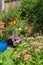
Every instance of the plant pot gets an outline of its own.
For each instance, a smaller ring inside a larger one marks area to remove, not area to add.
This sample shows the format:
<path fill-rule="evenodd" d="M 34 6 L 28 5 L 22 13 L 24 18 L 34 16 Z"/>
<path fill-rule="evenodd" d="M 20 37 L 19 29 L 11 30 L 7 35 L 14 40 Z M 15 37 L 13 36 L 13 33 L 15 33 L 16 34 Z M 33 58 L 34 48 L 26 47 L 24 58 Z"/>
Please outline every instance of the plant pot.
<path fill-rule="evenodd" d="M 0 41 L 0 52 L 4 52 L 7 48 L 8 44 L 7 41 Z"/>

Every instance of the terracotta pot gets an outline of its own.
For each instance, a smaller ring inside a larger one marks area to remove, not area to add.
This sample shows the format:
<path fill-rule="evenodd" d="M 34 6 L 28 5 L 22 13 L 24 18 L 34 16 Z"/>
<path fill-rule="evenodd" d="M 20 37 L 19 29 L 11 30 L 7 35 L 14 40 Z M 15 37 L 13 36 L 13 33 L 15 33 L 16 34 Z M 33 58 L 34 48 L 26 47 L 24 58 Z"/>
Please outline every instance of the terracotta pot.
<path fill-rule="evenodd" d="M 5 28 L 5 23 L 1 22 L 0 23 L 0 28 Z"/>

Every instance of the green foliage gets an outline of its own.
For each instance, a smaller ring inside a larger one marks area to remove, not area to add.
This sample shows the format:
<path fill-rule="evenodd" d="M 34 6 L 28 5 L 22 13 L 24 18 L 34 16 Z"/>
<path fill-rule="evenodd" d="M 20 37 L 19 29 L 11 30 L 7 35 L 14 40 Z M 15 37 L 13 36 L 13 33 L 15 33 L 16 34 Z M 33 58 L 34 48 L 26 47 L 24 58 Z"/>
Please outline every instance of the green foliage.
<path fill-rule="evenodd" d="M 11 7 L 6 11 L 2 13 L 0 13 L 0 20 L 1 20 L 6 23 L 8 24 L 9 22 L 9 18 L 17 19 L 16 20 L 18 23 L 21 19 L 21 24 L 22 22 L 22 20 L 26 20 L 26 24 L 28 22 L 30 25 L 31 23 L 33 27 L 34 25 L 34 31 L 36 29 L 38 31 L 43 29 L 43 24 L 42 26 L 43 22 L 43 0 L 21 0 L 20 2 L 20 6 L 16 9 L 15 9 Z M 22 27 L 22 24 L 21 25 Z"/>
<path fill-rule="evenodd" d="M 15 26 L 11 25 L 13 26 L 8 25 L 11 27 L 7 27 L 5 28 L 0 30 L 1 31 L 2 31 L 0 34 L 0 41 L 6 41 L 12 37 L 15 37 L 16 32 L 19 32 L 17 31 L 16 30 Z"/>
<path fill-rule="evenodd" d="M 10 48 L 12 49 L 7 49 L 7 50 L 3 52 L 4 56 L 7 56 L 5 57 L 10 58 L 14 50 L 14 48 Z"/>
<path fill-rule="evenodd" d="M 2 33 L 0 33 L 0 41 L 6 41 L 7 40 L 9 36 L 6 30 L 4 28 Z M 0 31 L 1 31 L 1 30 L 0 29 Z"/>
<path fill-rule="evenodd" d="M 27 20 L 28 23 L 32 24 L 33 27 L 34 25 L 34 31 L 35 29 L 39 31 L 40 30 L 43 28 L 43 24 L 42 26 L 43 22 L 43 0 L 21 0 L 21 4 L 17 11 L 18 11 L 18 15 L 17 13 L 18 19 L 20 19 L 25 20 L 23 19 Z"/>
<path fill-rule="evenodd" d="M 31 24 L 32 28 L 32 30 L 36 32 L 42 30 L 43 32 L 43 0 L 21 0 L 20 2 L 20 6 L 16 9 L 15 9 L 12 7 L 11 7 L 6 11 L 0 13 L 0 20 L 6 23 L 7 24 L 9 24 L 10 20 L 9 21 L 10 18 L 15 19 L 17 23 L 17 27 L 23 29 L 20 31 L 15 29 L 15 31 L 13 28 L 13 27 L 9 29 L 11 30 L 12 28 L 15 32 L 15 33 L 18 32 L 24 32 L 22 33 L 26 32 L 25 29 L 26 24 L 29 24 L 27 23 Z M 15 28 L 16 28 L 16 27 L 15 26 Z"/>
<path fill-rule="evenodd" d="M 9 50 L 7 50 L 3 53 L 0 53 L 0 65 L 15 65 L 12 59 L 11 58 L 12 52 L 13 54 L 14 49 L 13 48 Z"/>
<path fill-rule="evenodd" d="M 16 11 L 11 7 L 6 11 L 4 11 L 0 13 L 0 21 L 5 22 L 7 24 L 9 24 L 10 20 L 10 18 L 14 19 L 15 21 L 16 15 Z"/>
<path fill-rule="evenodd" d="M 12 56 L 12 60 L 14 60 L 14 63 L 18 65 L 43 65 L 43 57 L 42 59 L 43 55 L 42 57 L 43 53 L 42 55 L 43 51 L 43 48 L 41 49 L 38 48 L 41 46 L 39 44 L 38 46 L 39 42 L 36 43 L 38 44 L 35 46 L 31 46 L 31 42 L 32 43 L 37 41 L 36 39 L 32 39 L 29 41 L 28 39 L 28 43 L 25 42 L 21 42 L 23 43 L 19 45 L 19 48 L 18 46 Z M 24 60 L 24 55 L 27 55 L 25 54 L 30 54 L 31 56 L 31 58 L 29 58 L 26 60 Z M 35 49 L 38 49 L 41 51 L 39 52 L 35 52 Z M 17 53 L 20 57 L 17 58 L 16 55 Z M 23 51 L 27 50 L 26 51 L 26 52 Z M 30 45 L 29 43 L 30 42 Z"/>
<path fill-rule="evenodd" d="M 14 48 L 7 49 L 5 52 L 1 53 L 0 54 L 0 65 L 43 65 L 43 47 L 42 43 L 40 44 L 39 40 L 35 39 L 37 38 L 32 39 L 31 37 L 31 40 L 27 40 L 27 38 L 25 42 L 24 40 L 19 44 L 20 45 Z M 24 56 L 27 54 L 31 55 L 31 57 L 26 59 L 27 60 L 24 60 Z M 36 46 L 32 46 L 31 44 L 35 42 L 36 44 L 36 40 L 37 42 Z M 39 49 L 41 51 L 36 52 L 35 53 L 35 49 Z M 39 47 L 42 46 L 42 48 Z M 27 41 L 28 41 L 28 42 L 27 43 Z M 18 44 L 18 43 L 17 42 L 17 44 Z"/>

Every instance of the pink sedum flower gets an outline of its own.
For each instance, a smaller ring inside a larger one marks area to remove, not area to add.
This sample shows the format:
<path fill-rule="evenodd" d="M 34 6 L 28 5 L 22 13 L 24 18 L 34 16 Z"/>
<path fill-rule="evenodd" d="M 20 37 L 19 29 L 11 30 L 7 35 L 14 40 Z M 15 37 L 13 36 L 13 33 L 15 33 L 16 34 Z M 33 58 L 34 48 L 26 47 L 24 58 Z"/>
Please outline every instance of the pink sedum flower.
<path fill-rule="evenodd" d="M 38 36 L 35 38 L 39 39 L 42 39 L 42 36 Z"/>
<path fill-rule="evenodd" d="M 32 46 L 36 46 L 37 44 L 37 42 L 32 42 L 31 44 Z"/>
<path fill-rule="evenodd" d="M 35 39 L 34 38 L 34 37 L 28 37 L 27 40 Z"/>
<path fill-rule="evenodd" d="M 40 52 L 40 49 L 35 49 L 35 52 L 38 53 Z"/>
<path fill-rule="evenodd" d="M 25 54 L 27 51 L 28 50 L 23 50 L 23 54 Z"/>
<path fill-rule="evenodd" d="M 19 43 L 19 40 L 16 40 L 16 43 Z"/>
<path fill-rule="evenodd" d="M 16 58 L 20 58 L 20 55 L 18 54 L 16 54 Z"/>
<path fill-rule="evenodd" d="M 24 54 L 24 60 L 28 60 L 31 56 L 30 54 L 26 54 L 25 56 Z"/>
<path fill-rule="evenodd" d="M 39 49 L 43 49 L 43 46 L 39 46 Z"/>

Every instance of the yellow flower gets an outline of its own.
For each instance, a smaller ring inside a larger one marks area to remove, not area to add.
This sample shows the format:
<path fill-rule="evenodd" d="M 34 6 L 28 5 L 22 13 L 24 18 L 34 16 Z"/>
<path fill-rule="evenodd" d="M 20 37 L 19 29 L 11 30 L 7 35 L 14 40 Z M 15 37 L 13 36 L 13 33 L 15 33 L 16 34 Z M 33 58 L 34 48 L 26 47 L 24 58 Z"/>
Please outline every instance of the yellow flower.
<path fill-rule="evenodd" d="M 11 4 L 9 4 L 5 7 L 10 8 L 11 6 Z"/>
<path fill-rule="evenodd" d="M 16 21 L 14 19 L 14 24 L 16 24 Z"/>

